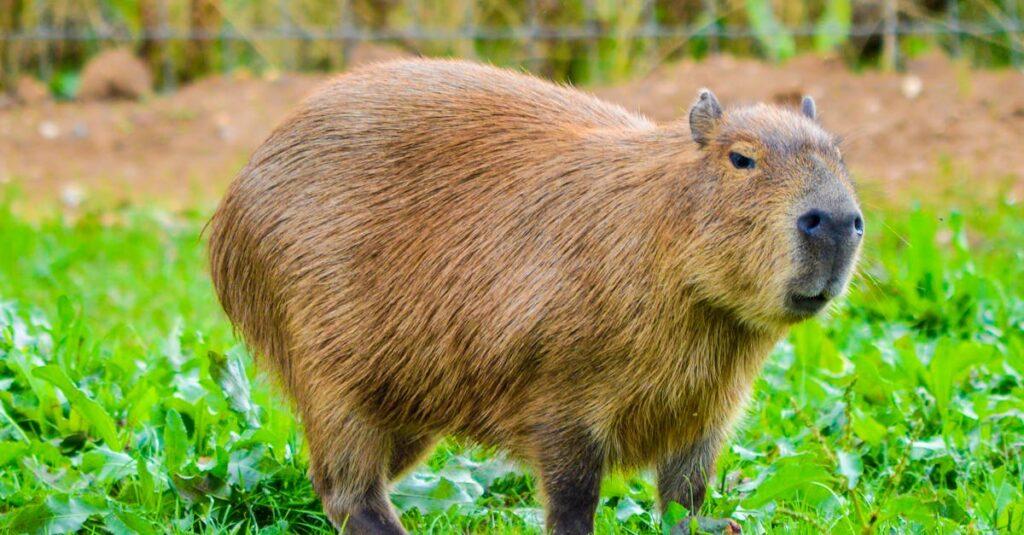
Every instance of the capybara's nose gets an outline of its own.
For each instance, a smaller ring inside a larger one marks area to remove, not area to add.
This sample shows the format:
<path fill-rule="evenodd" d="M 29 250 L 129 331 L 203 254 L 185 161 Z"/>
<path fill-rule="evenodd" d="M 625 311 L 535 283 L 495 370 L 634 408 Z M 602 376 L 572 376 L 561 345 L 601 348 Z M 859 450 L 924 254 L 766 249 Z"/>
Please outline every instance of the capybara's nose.
<path fill-rule="evenodd" d="M 797 223 L 798 229 L 804 237 L 815 244 L 839 247 L 856 244 L 863 235 L 864 229 L 863 219 L 859 212 L 839 213 L 832 213 L 817 209 L 813 209 L 798 218 Z"/>

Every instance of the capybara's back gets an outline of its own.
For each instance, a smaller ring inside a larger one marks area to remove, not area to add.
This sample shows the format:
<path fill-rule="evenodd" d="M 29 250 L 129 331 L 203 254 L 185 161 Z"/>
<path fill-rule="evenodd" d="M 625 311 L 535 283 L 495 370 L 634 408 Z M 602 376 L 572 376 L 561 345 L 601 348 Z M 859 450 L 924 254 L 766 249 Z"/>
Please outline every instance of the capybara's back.
<path fill-rule="evenodd" d="M 771 345 L 802 312 L 767 301 L 788 296 L 805 272 L 792 266 L 788 235 L 776 235 L 774 224 L 794 208 L 772 200 L 775 193 L 807 190 L 803 175 L 755 192 L 724 181 L 707 161 L 735 162 L 697 134 L 726 136 L 730 124 L 711 100 L 707 119 L 668 129 L 580 92 L 505 70 L 456 61 L 411 60 L 375 65 L 337 78 L 307 100 L 261 146 L 228 191 L 210 225 L 210 260 L 214 283 L 222 305 L 255 354 L 273 370 L 300 410 L 310 445 L 311 477 L 333 523 L 352 532 L 402 532 L 386 501 L 386 484 L 421 458 L 440 435 L 451 433 L 506 448 L 539 468 L 549 502 L 549 529 L 587 532 L 603 466 L 663 465 L 683 450 L 702 458 L 712 455 Z M 829 152 L 832 140 L 807 116 L 769 108 L 731 126 L 758 129 Z M 735 232 L 722 224 L 743 220 L 747 232 Z M 834 190 L 851 195 L 844 174 Z M 685 501 L 670 491 L 663 498 Z"/>

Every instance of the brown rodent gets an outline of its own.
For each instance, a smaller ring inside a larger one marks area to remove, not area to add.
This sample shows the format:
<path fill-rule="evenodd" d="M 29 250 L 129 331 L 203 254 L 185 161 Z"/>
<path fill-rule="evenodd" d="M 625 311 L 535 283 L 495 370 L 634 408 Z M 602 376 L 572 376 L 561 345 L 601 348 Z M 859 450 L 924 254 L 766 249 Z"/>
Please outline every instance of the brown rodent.
<path fill-rule="evenodd" d="M 863 226 L 854 192 L 834 139 L 815 122 L 814 102 L 806 98 L 800 111 L 760 105 L 723 110 L 710 92 L 702 91 L 687 119 L 661 126 L 589 95 L 518 73 L 461 61 L 413 60 L 374 65 L 339 77 L 304 102 L 261 146 L 227 192 L 210 225 L 210 262 L 217 293 L 228 316 L 263 363 L 276 372 L 301 414 L 310 446 L 310 476 L 332 522 L 350 533 L 402 533 L 387 497 L 387 484 L 421 459 L 441 435 L 454 434 L 506 449 L 535 467 L 545 490 L 548 530 L 560 533 L 590 533 L 602 473 L 615 468 L 657 467 L 661 499 L 699 510 L 715 457 L 765 357 L 791 324 L 814 315 L 845 288 L 858 253 Z"/>

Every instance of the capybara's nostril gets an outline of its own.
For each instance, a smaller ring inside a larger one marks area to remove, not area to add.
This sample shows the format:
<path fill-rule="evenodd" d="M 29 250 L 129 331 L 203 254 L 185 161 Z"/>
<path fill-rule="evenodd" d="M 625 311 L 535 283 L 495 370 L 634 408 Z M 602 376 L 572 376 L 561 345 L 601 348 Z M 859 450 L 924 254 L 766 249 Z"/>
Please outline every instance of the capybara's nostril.
<path fill-rule="evenodd" d="M 862 216 L 859 212 L 849 213 L 831 213 L 817 209 L 813 209 L 798 218 L 797 225 L 801 233 L 813 242 L 841 244 L 849 240 L 857 240 L 863 235 L 864 229 Z"/>
<path fill-rule="evenodd" d="M 864 233 L 864 225 L 862 217 L 859 214 L 855 216 L 853 223 L 854 232 L 855 232 L 857 236 L 862 236 Z"/>
<path fill-rule="evenodd" d="M 827 217 L 824 213 L 819 210 L 811 210 L 798 218 L 797 225 L 800 231 L 807 236 L 814 236 L 821 232 L 824 218 Z"/>

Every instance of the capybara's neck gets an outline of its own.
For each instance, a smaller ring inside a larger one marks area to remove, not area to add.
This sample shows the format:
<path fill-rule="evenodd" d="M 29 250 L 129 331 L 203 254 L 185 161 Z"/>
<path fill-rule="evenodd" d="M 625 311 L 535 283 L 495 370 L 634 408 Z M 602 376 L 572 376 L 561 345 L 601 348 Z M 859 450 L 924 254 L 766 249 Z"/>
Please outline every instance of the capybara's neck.
<path fill-rule="evenodd" d="M 643 322 L 668 322 L 678 329 L 690 330 L 698 325 L 685 323 L 690 317 L 699 318 L 721 333 L 730 331 L 732 339 L 780 337 L 781 329 L 744 322 L 723 303 L 718 303 L 705 286 L 712 267 L 705 261 L 716 247 L 714 234 L 707 231 L 715 219 L 714 193 L 717 183 L 700 172 L 702 163 L 685 124 L 672 123 L 647 130 L 597 129 L 580 134 L 576 170 L 593 190 L 589 210 L 600 211 L 590 255 L 593 261 L 587 265 L 594 276 L 623 309 L 623 317 L 643 318 Z"/>
<path fill-rule="evenodd" d="M 614 404 L 626 412 L 610 418 L 644 418 L 657 428 L 633 430 L 654 440 L 633 451 L 619 451 L 623 459 L 644 460 L 643 452 L 657 451 L 694 439 L 671 424 L 671 418 L 690 419 L 695 411 L 708 418 L 687 428 L 686 433 L 704 431 L 706 426 L 718 426 L 731 419 L 746 396 L 758 370 L 776 342 L 786 333 L 784 328 L 745 323 L 736 312 L 716 300 L 706 287 L 708 265 L 702 261 L 716 245 L 706 232 L 714 207 L 708 204 L 716 184 L 699 174 L 700 156 L 684 126 L 668 125 L 645 130 L 593 130 L 581 134 L 574 170 L 593 192 L 586 207 L 593 229 L 584 228 L 587 244 L 579 250 L 586 259 L 580 263 L 588 294 L 573 314 L 585 315 L 589 331 L 601 334 L 587 351 L 609 375 L 603 383 L 611 388 L 600 395 L 618 399 Z M 622 423 L 617 420 L 594 424 L 598 427 L 617 427 Z M 637 439 L 622 440 L 620 448 L 637 444 Z"/>
<path fill-rule="evenodd" d="M 608 439 L 608 460 L 619 467 L 630 469 L 646 466 L 665 455 L 717 433 L 726 433 L 745 405 L 756 377 L 771 349 L 785 332 L 753 329 L 737 321 L 729 314 L 700 302 L 690 302 L 677 308 L 667 308 L 654 312 L 660 317 L 650 323 L 650 329 L 637 335 L 635 351 L 628 363 L 605 378 L 602 398 L 611 411 L 595 413 L 601 418 L 593 423 L 594 430 Z"/>

